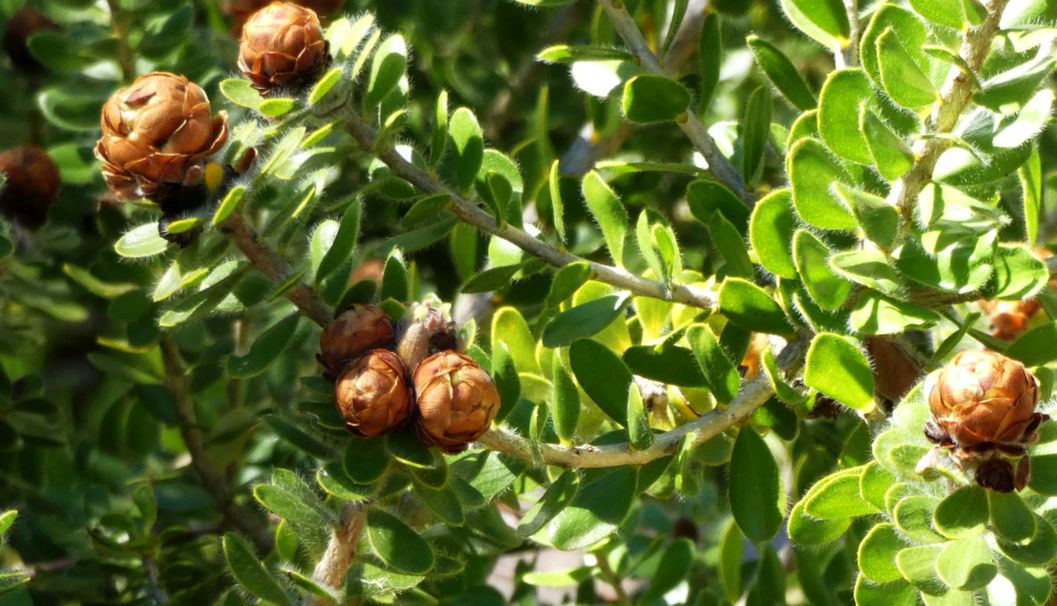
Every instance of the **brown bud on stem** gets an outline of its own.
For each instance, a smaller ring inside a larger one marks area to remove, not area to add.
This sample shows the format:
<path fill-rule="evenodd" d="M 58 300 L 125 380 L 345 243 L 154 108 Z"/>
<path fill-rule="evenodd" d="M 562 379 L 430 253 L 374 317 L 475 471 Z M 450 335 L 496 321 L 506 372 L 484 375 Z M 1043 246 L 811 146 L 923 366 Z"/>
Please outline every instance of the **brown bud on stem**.
<path fill-rule="evenodd" d="M 340 314 L 322 331 L 320 339 L 320 362 L 333 376 L 342 372 L 344 366 L 369 350 L 391 348 L 394 344 L 394 328 L 392 322 L 379 307 L 367 305 L 355 305 Z"/>
<path fill-rule="evenodd" d="M 939 373 L 928 395 L 931 418 L 926 425 L 925 435 L 932 441 L 950 450 L 959 464 L 966 468 L 975 467 L 974 475 L 980 485 L 1002 491 L 1022 488 L 1030 471 L 1025 453 L 1027 445 L 1037 439 L 1037 429 L 1046 416 L 1035 411 L 1038 400 L 1038 380 L 1019 362 L 992 351 L 965 351 L 958 354 Z M 1015 470 L 1006 457 L 1023 457 Z"/>
<path fill-rule="evenodd" d="M 239 67 L 243 74 L 263 96 L 284 85 L 298 91 L 315 80 L 330 61 L 327 42 L 324 38 L 319 20 L 314 10 L 289 2 L 273 2 L 252 15 L 244 25 L 240 42 Z"/>
<path fill-rule="evenodd" d="M 419 414 L 416 418 L 416 430 L 422 441 L 449 453 L 456 453 L 464 450 L 468 444 L 482 435 L 490 426 L 499 408 L 500 400 L 498 392 L 490 376 L 475 362 L 467 356 L 451 351 L 442 351 L 426 359 L 416 368 L 413 378 L 418 397 Z"/>
<path fill-rule="evenodd" d="M 36 74 L 43 71 L 44 67 L 29 50 L 28 42 L 30 37 L 43 30 L 58 30 L 58 25 L 40 12 L 30 7 L 24 7 L 13 15 L 7 24 L 3 37 L 3 46 L 15 68 L 27 74 Z"/>
<path fill-rule="evenodd" d="M 407 381 L 407 371 L 399 357 L 391 351 L 383 349 L 375 349 L 360 357 L 348 366 L 335 385 L 336 404 L 349 432 L 358 437 L 371 437 L 388 432 L 405 422 L 412 414 L 413 396 Z"/>
<path fill-rule="evenodd" d="M 28 228 L 37 228 L 45 222 L 48 208 L 56 198 L 60 185 L 60 175 L 58 166 L 44 151 L 36 147 L 17 147 L 0 153 L 0 172 L 5 176 L 5 182 L 0 187 L 0 211 Z"/>
<path fill-rule="evenodd" d="M 139 77 L 131 86 L 113 94 L 103 107 L 101 119 L 102 136 L 95 147 L 95 154 L 103 163 L 103 173 L 109 187 L 122 199 L 132 199 L 140 196 L 152 199 L 164 206 L 157 198 L 168 189 L 197 185 L 202 181 L 205 158 L 219 150 L 227 139 L 226 113 L 220 112 L 213 117 L 207 96 L 201 88 L 184 77 L 165 72 L 156 72 Z"/>

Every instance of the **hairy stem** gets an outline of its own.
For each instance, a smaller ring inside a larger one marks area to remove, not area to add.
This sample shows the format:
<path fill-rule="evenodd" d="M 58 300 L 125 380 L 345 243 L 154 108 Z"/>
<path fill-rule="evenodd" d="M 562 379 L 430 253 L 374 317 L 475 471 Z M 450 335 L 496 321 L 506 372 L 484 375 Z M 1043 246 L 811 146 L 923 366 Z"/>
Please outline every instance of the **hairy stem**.
<path fill-rule="evenodd" d="M 709 134 L 705 125 L 693 112 L 687 112 L 685 120 L 677 123 L 697 150 L 702 154 L 708 164 L 709 170 L 725 185 L 733 191 L 750 207 L 754 204 L 754 196 L 746 190 L 738 171 L 733 165 L 719 150 L 715 142 Z M 597 0 L 606 12 L 617 33 L 647 71 L 657 74 L 665 74 L 665 70 L 660 66 L 657 58 L 649 46 L 638 26 L 621 2 L 613 0 Z"/>
<path fill-rule="evenodd" d="M 714 410 L 696 419 L 657 436 L 652 446 L 642 450 L 634 450 L 626 443 L 601 446 L 586 445 L 567 448 L 548 444 L 542 444 L 501 429 L 492 429 L 477 441 L 489 448 L 527 461 L 572 468 L 591 468 L 646 464 L 656 459 L 673 455 L 684 436 L 690 435 L 694 444 L 700 444 L 748 418 L 774 394 L 769 380 L 765 375 L 760 375 L 742 387 L 736 398 L 726 408 Z M 806 349 L 806 342 L 796 341 L 786 346 L 778 356 L 778 366 L 786 372 L 794 372 L 801 366 Z"/>
<path fill-rule="evenodd" d="M 293 277 L 285 260 L 273 249 L 262 242 L 255 231 L 240 214 L 236 213 L 220 224 L 220 229 L 231 238 L 234 243 L 246 256 L 257 269 L 278 284 L 283 285 L 290 281 Z M 334 316 L 316 292 L 299 280 L 295 280 L 292 286 L 287 289 L 285 294 L 305 315 L 321 326 L 325 326 Z"/>
<path fill-rule="evenodd" d="M 177 345 L 169 335 L 162 335 L 160 345 L 165 373 L 165 386 L 172 397 L 181 435 L 190 455 L 192 466 L 205 487 L 220 507 L 226 523 L 241 530 L 248 535 L 262 551 L 271 551 L 272 539 L 268 531 L 253 515 L 241 510 L 232 500 L 232 491 L 222 471 L 216 466 L 207 450 L 190 394 L 190 383 L 184 362 Z"/>
<path fill-rule="evenodd" d="M 313 578 L 316 582 L 335 589 L 342 588 L 352 560 L 355 556 L 356 546 L 366 523 L 366 508 L 360 504 L 350 504 L 343 513 L 341 525 L 333 531 L 327 547 L 322 557 L 314 569 Z M 327 601 L 322 599 L 315 602 L 322 606 Z"/>
<path fill-rule="evenodd" d="M 931 178 L 939 157 L 952 145 L 948 138 L 931 137 L 919 141 L 914 150 L 916 159 L 909 171 L 894 184 L 889 195 L 889 201 L 900 210 L 907 224 L 911 223 L 918 195 Z M 951 133 L 962 114 L 969 104 L 973 93 L 973 76 L 954 65 L 940 92 L 940 99 L 934 104 L 926 125 L 926 132 L 933 135 Z M 991 0 L 989 14 L 982 24 L 968 32 L 960 50 L 960 55 L 972 72 L 976 72 L 982 65 L 997 34 L 1001 15 L 1009 0 Z"/>
<path fill-rule="evenodd" d="M 558 267 L 587 260 L 560 249 L 508 223 L 499 226 L 493 217 L 472 201 L 439 181 L 433 176 L 409 162 L 390 145 L 379 147 L 374 129 L 355 116 L 350 115 L 347 119 L 347 130 L 364 150 L 374 153 L 398 176 L 406 180 L 423 192 L 429 194 L 444 194 L 450 197 L 449 210 L 464 222 L 482 231 L 505 239 L 530 254 L 551 265 Z M 714 308 L 716 303 L 714 294 L 682 285 L 673 284 L 670 288 L 661 282 L 644 278 L 617 267 L 595 262 L 588 262 L 594 279 L 628 291 L 634 294 L 688 305 L 704 309 Z"/>

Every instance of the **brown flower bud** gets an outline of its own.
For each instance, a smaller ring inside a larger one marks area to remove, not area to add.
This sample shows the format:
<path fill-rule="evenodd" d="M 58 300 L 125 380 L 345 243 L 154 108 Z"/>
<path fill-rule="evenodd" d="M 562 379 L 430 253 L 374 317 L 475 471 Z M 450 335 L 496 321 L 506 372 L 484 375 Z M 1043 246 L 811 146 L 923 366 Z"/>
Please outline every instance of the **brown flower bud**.
<path fill-rule="evenodd" d="M 227 138 L 226 114 L 222 112 L 212 116 L 208 98 L 201 88 L 184 77 L 165 72 L 156 72 L 139 77 L 130 87 L 115 92 L 103 107 L 101 119 L 102 136 L 95 147 L 96 156 L 103 162 L 103 173 L 109 187 L 123 200 L 140 196 L 152 198 L 165 186 L 187 186 L 199 184 L 202 179 L 204 159 L 219 150 Z"/>
<path fill-rule="evenodd" d="M 242 32 L 238 65 L 243 74 L 261 94 L 266 94 L 279 86 L 288 86 L 294 89 L 300 89 L 317 78 L 320 73 L 331 61 L 318 17 L 314 11 L 290 2 L 273 2 L 252 15 L 245 24 Z"/>
<path fill-rule="evenodd" d="M 928 397 L 932 420 L 925 434 L 931 439 L 949 447 L 966 452 L 986 452 L 997 448 L 1014 454 L 1022 452 L 1024 444 L 1032 439 L 1038 426 L 1045 417 L 1034 410 L 1038 401 L 1038 381 L 1021 363 L 991 351 L 980 350 L 959 352 L 939 373 Z"/>
<path fill-rule="evenodd" d="M 271 2 L 273 0 L 224 0 L 221 4 L 221 10 L 232 17 L 235 23 L 234 32 L 237 36 L 242 30 L 243 26 L 250 16 Z M 339 11 L 344 6 L 344 0 L 296 0 L 296 4 L 309 8 L 321 16 L 331 15 Z"/>
<path fill-rule="evenodd" d="M 44 66 L 31 53 L 28 46 L 28 41 L 31 36 L 43 30 L 58 30 L 58 25 L 43 14 L 30 7 L 24 7 L 13 15 L 8 22 L 3 38 L 3 46 L 15 68 L 28 74 L 38 73 L 44 70 Z"/>
<path fill-rule="evenodd" d="M 344 366 L 369 350 L 391 348 L 394 344 L 394 328 L 392 323 L 382 310 L 376 306 L 362 305 L 356 305 L 338 315 L 322 332 L 320 339 L 320 363 L 333 375 L 341 373 Z"/>
<path fill-rule="evenodd" d="M 499 394 L 490 376 L 475 362 L 467 356 L 451 351 L 442 351 L 426 359 L 415 369 L 413 378 L 418 397 L 419 414 L 416 418 L 416 430 L 422 441 L 449 453 L 456 453 L 466 449 L 467 444 L 478 438 L 488 429 L 498 410 L 500 402 Z"/>
<path fill-rule="evenodd" d="M 43 224 L 46 218 L 48 208 L 56 198 L 60 185 L 60 177 L 58 165 L 42 150 L 36 147 L 17 147 L 0 153 L 0 173 L 4 174 L 6 181 L 0 187 L 0 211 L 28 228 L 36 228 Z"/>
<path fill-rule="evenodd" d="M 349 432 L 358 437 L 371 437 L 385 433 L 404 423 L 411 416 L 413 399 L 406 377 L 407 371 L 399 357 L 389 350 L 375 349 L 360 357 L 348 366 L 335 385 L 336 404 Z"/>

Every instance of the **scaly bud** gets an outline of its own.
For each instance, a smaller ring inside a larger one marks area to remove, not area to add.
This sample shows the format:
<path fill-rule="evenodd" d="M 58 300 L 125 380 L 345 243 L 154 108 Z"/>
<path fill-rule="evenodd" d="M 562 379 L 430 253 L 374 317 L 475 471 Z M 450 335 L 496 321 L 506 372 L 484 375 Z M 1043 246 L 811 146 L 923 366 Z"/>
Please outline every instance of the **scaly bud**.
<path fill-rule="evenodd" d="M 467 356 L 451 351 L 444 351 L 433 355 L 420 363 L 414 372 L 413 378 L 418 397 L 419 414 L 416 418 L 416 430 L 422 441 L 449 453 L 456 453 L 464 450 L 469 443 L 475 440 L 489 428 L 499 408 L 500 400 L 498 392 L 490 376 L 475 362 Z"/>
<path fill-rule="evenodd" d="M 375 349 L 360 357 L 347 367 L 336 383 L 335 390 L 337 408 L 344 419 L 349 432 L 358 437 L 371 437 L 388 432 L 405 422 L 411 416 L 413 399 L 406 377 L 407 371 L 399 357 L 391 351 L 383 349 Z"/>
<path fill-rule="evenodd" d="M 0 153 L 0 172 L 5 176 L 5 182 L 0 187 L 0 211 L 29 229 L 37 228 L 45 222 L 48 208 L 56 198 L 60 185 L 60 175 L 58 166 L 44 151 L 36 147 L 16 147 Z"/>
<path fill-rule="evenodd" d="M 212 114 L 208 98 L 201 88 L 184 77 L 165 72 L 155 72 L 140 77 L 130 86 L 113 94 L 103 106 L 101 120 L 102 135 L 95 148 L 95 154 L 103 163 L 103 175 L 109 187 L 122 199 L 142 197 L 153 199 L 166 210 L 161 199 L 163 191 L 201 184 L 205 158 L 219 150 L 227 139 L 226 113 Z"/>
<path fill-rule="evenodd" d="M 252 15 L 244 25 L 240 42 L 239 67 L 243 74 L 262 95 L 267 94 L 278 87 L 285 86 L 298 90 L 315 80 L 330 61 L 327 44 L 318 18 L 314 11 L 290 2 L 273 2 Z"/>
<path fill-rule="evenodd" d="M 355 305 L 337 316 L 322 332 L 320 339 L 320 362 L 333 376 L 342 372 L 344 366 L 369 350 L 391 348 L 394 344 L 394 328 L 392 322 L 379 307 L 367 305 Z"/>

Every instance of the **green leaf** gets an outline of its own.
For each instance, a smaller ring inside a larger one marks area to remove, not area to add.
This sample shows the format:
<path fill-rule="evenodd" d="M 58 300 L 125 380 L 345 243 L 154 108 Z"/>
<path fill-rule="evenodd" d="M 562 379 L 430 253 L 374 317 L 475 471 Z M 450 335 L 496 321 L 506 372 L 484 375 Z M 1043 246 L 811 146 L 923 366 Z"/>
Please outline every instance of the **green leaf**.
<path fill-rule="evenodd" d="M 413 227 L 428 223 L 434 222 L 439 215 L 445 215 L 444 211 L 450 207 L 451 197 L 449 193 L 439 193 L 421 197 L 414 203 L 401 220 L 402 227 Z"/>
<path fill-rule="evenodd" d="M 909 0 L 909 4 L 919 15 L 936 24 L 960 30 L 963 25 L 963 0 Z"/>
<path fill-rule="evenodd" d="M 695 545 L 687 538 L 678 538 L 668 545 L 660 557 L 656 571 L 652 577 L 648 587 L 641 597 L 642 603 L 648 603 L 652 600 L 659 599 L 682 582 L 689 573 L 694 560 Z"/>
<path fill-rule="evenodd" d="M 581 61 L 626 60 L 631 60 L 632 56 L 626 51 L 616 48 L 601 46 L 557 44 L 547 47 L 537 53 L 536 58 L 546 63 L 570 64 Z"/>
<path fill-rule="evenodd" d="M 689 184 L 686 191 L 686 196 L 691 212 L 695 218 L 706 225 L 710 224 L 712 215 L 718 211 L 742 234 L 746 233 L 750 217 L 750 210 L 736 194 L 720 182 L 709 178 L 702 178 L 694 181 Z"/>
<path fill-rule="evenodd" d="M 484 293 L 499 290 L 507 286 L 509 286 L 514 276 L 522 267 L 520 264 L 516 264 L 489 268 L 476 274 L 466 281 L 459 290 L 464 293 Z"/>
<path fill-rule="evenodd" d="M 690 92 L 678 82 L 662 75 L 650 74 L 640 74 L 629 79 L 624 85 L 622 103 L 623 113 L 629 121 L 637 123 L 650 123 L 676 120 L 687 111 L 690 101 Z"/>
<path fill-rule="evenodd" d="M 860 113 L 859 129 L 863 134 L 873 162 L 879 173 L 887 180 L 894 180 L 899 178 L 911 168 L 913 163 L 913 155 L 907 144 L 867 107 L 864 105 Z"/>
<path fill-rule="evenodd" d="M 781 189 L 770 193 L 755 204 L 749 226 L 749 238 L 761 266 L 768 271 L 782 278 L 791 279 L 798 277 L 790 246 L 797 224 L 793 213 L 791 197 L 788 189 Z"/>
<path fill-rule="evenodd" d="M 935 546 L 918 546 L 900 549 L 895 557 L 897 567 L 902 577 L 926 594 L 931 595 L 941 595 L 947 592 L 947 588 L 937 576 L 935 565 L 941 549 Z"/>
<path fill-rule="evenodd" d="M 929 105 L 938 99 L 937 93 L 928 78 L 908 52 L 894 31 L 890 29 L 883 32 L 877 39 L 877 58 L 880 77 L 884 89 L 892 99 L 902 106 L 913 109 Z"/>
<path fill-rule="evenodd" d="M 521 383 L 516 366 L 507 346 L 501 341 L 496 343 L 497 347 L 492 351 L 492 375 L 500 396 L 500 408 L 496 415 L 497 422 L 501 422 L 508 416 L 520 399 L 522 390 Z"/>
<path fill-rule="evenodd" d="M 1040 494 L 1048 496 L 1057 496 L 1057 454 L 1047 454 L 1045 455 L 1033 455 L 1031 458 L 1031 467 L 1032 471 L 1028 484 L 1031 489 Z M 1057 338 L 1056 333 L 1053 338 Z"/>
<path fill-rule="evenodd" d="M 566 230 L 564 218 L 565 212 L 565 207 L 561 191 L 560 161 L 556 159 L 553 162 L 548 173 L 548 190 L 552 211 L 552 220 L 559 239 L 562 243 L 566 241 Z"/>
<path fill-rule="evenodd" d="M 777 533 L 784 519 L 785 507 L 785 495 L 782 490 L 778 467 L 768 446 L 751 427 L 745 426 L 740 430 L 734 445 L 731 457 L 728 495 L 734 517 L 745 536 L 754 541 L 768 541 Z"/>
<path fill-rule="evenodd" d="M 858 565 L 862 575 L 872 581 L 879 583 L 885 583 L 897 580 L 902 578 L 896 563 L 896 555 L 904 545 L 903 540 L 896 531 L 895 527 L 887 523 L 882 523 L 874 526 L 860 543 L 857 554 Z"/>
<path fill-rule="evenodd" d="M 936 565 L 937 574 L 942 581 L 949 586 L 956 589 L 971 590 L 979 589 L 987 585 L 997 574 L 997 567 L 994 563 L 990 549 L 984 539 L 978 538 L 951 542 L 944 547 L 937 558 Z"/>
<path fill-rule="evenodd" d="M 719 306 L 721 313 L 737 325 L 747 329 L 773 334 L 788 335 L 792 333 L 792 328 L 787 321 L 783 310 L 765 290 L 742 278 L 730 277 L 724 281 L 719 293 Z"/>
<path fill-rule="evenodd" d="M 895 33 L 904 50 L 914 53 L 918 65 L 925 65 L 927 60 L 923 48 L 927 44 L 928 30 L 918 17 L 905 8 L 894 3 L 884 3 L 874 14 L 861 37 L 860 46 L 860 60 L 864 70 L 876 86 L 883 88 L 879 64 L 879 50 L 878 39 L 889 29 Z"/>
<path fill-rule="evenodd" d="M 1036 531 L 1035 517 L 1018 492 L 1004 493 L 993 491 L 987 491 L 991 526 L 997 534 L 1007 541 L 1016 543 L 1029 540 L 1035 535 Z"/>
<path fill-rule="evenodd" d="M 431 511 L 437 515 L 446 525 L 458 527 L 463 525 L 465 521 L 465 513 L 462 505 L 451 487 L 446 485 L 437 488 L 415 481 L 414 488 L 416 493 Z"/>
<path fill-rule="evenodd" d="M 493 317 L 490 334 L 492 340 L 491 347 L 493 351 L 497 348 L 496 343 L 501 341 L 506 344 L 513 359 L 519 371 L 540 374 L 541 370 L 535 356 L 536 340 L 533 336 L 525 319 L 515 307 L 505 306 L 498 309 Z"/>
<path fill-rule="evenodd" d="M 0 541 L 6 533 L 13 525 L 18 515 L 16 510 L 12 509 L 0 513 Z"/>
<path fill-rule="evenodd" d="M 824 229 L 849 230 L 858 227 L 854 217 L 832 191 L 833 184 L 839 182 L 850 183 L 851 179 L 846 172 L 829 154 L 819 141 L 812 139 L 803 139 L 793 145 L 787 158 L 787 167 L 794 206 L 802 219 L 810 225 Z"/>
<path fill-rule="evenodd" d="M 640 253 L 650 270 L 658 277 L 662 278 L 666 284 L 670 284 L 671 280 L 671 276 L 662 262 L 654 244 L 649 223 L 648 212 L 644 210 L 640 213 L 637 221 L 635 230 L 636 240 Z"/>
<path fill-rule="evenodd" d="M 639 469 L 633 465 L 615 468 L 586 470 L 581 481 L 579 490 L 569 505 L 565 507 L 541 530 L 533 537 L 537 540 L 563 550 L 583 549 L 611 535 L 629 514 L 637 492 Z"/>
<path fill-rule="evenodd" d="M 801 111 L 805 111 L 816 108 L 817 102 L 814 94 L 810 89 L 800 73 L 789 59 L 775 46 L 753 34 L 747 37 L 747 43 L 754 55 L 757 64 L 776 88 L 792 105 Z"/>
<path fill-rule="evenodd" d="M 904 289 L 903 281 L 892 265 L 890 261 L 881 251 L 868 249 L 838 253 L 830 258 L 830 266 L 839 274 L 857 283 L 890 295 L 900 295 Z"/>
<path fill-rule="evenodd" d="M 442 90 L 438 95 L 434 111 L 434 118 L 430 149 L 430 167 L 435 169 L 445 154 L 449 133 L 448 91 Z"/>
<path fill-rule="evenodd" d="M 319 557 L 323 554 L 334 520 L 328 515 L 324 515 L 326 511 L 316 495 L 310 492 L 298 480 L 297 485 L 289 487 L 270 484 L 256 486 L 253 491 L 255 499 L 267 510 L 282 518 L 291 525 L 299 537 L 299 542 L 307 546 L 313 557 Z"/>
<path fill-rule="evenodd" d="M 1028 247 L 1012 244 L 1001 244 L 997 250 L 993 260 L 994 270 L 987 292 L 987 299 L 1025 300 L 1034 296 L 1045 287 L 1051 276 L 1046 263 L 1034 255 Z"/>
<path fill-rule="evenodd" d="M 292 603 L 281 587 L 277 578 L 265 568 L 247 540 L 235 533 L 229 532 L 223 536 L 223 550 L 230 570 L 240 586 L 254 596 L 272 603 L 282 605 L 287 605 Z"/>
<path fill-rule="evenodd" d="M 373 507 L 367 513 L 367 537 L 373 551 L 386 565 L 395 570 L 406 574 L 423 575 L 429 572 L 434 566 L 434 556 L 432 548 L 419 534 L 396 517 Z"/>
<path fill-rule="evenodd" d="M 933 525 L 938 532 L 951 539 L 960 539 L 978 536 L 983 532 L 988 519 L 988 505 L 986 491 L 982 488 L 975 486 L 967 486 L 959 489 L 942 500 L 935 510 L 933 517 Z"/>
<path fill-rule="evenodd" d="M 878 509 L 874 505 L 862 498 L 860 490 L 860 482 L 863 471 L 863 467 L 856 467 L 832 474 L 818 481 L 803 497 L 804 513 L 821 520 L 852 518 L 877 513 Z"/>
<path fill-rule="evenodd" d="M 873 584 L 860 574 L 856 581 L 853 594 L 855 606 L 917 606 L 919 602 L 919 595 L 914 587 L 902 581 L 898 581 L 880 585 Z"/>
<path fill-rule="evenodd" d="M 381 478 L 389 465 L 389 452 L 387 448 L 385 438 L 375 438 L 364 440 L 350 440 L 346 446 L 343 458 L 343 468 L 349 479 L 358 484 L 364 485 L 373 483 Z"/>
<path fill-rule="evenodd" d="M 728 275 L 751 279 L 755 277 L 755 269 L 749 257 L 744 237 L 735 227 L 718 209 L 712 215 L 707 224 L 715 246 L 726 261 L 726 270 Z"/>
<path fill-rule="evenodd" d="M 858 297 L 849 319 L 850 327 L 859 333 L 873 335 L 898 334 L 908 331 L 926 329 L 941 321 L 941 316 L 933 310 L 886 297 L 871 291 L 864 291 Z"/>
<path fill-rule="evenodd" d="M 392 91 L 396 88 L 401 78 L 405 76 L 407 60 L 407 46 L 403 37 L 398 34 L 394 34 L 385 39 L 378 47 L 373 57 L 371 68 L 364 101 L 367 107 L 373 107 L 377 105 Z"/>
<path fill-rule="evenodd" d="M 727 353 L 723 349 L 716 336 L 707 324 L 694 324 L 687 331 L 686 338 L 690 345 L 701 371 L 710 390 L 718 401 L 722 403 L 730 403 L 738 393 L 740 382 L 740 377 L 734 364 Z"/>
<path fill-rule="evenodd" d="M 218 225 L 231 216 L 236 209 L 246 193 L 247 189 L 244 185 L 234 185 L 225 195 L 223 199 L 217 208 L 211 220 L 211 224 L 215 226 Z"/>
<path fill-rule="evenodd" d="M 275 434 L 294 447 L 313 457 L 321 459 L 329 459 L 333 456 L 333 452 L 329 446 L 310 434 L 300 427 L 284 419 L 276 414 L 266 414 L 260 418 Z"/>
<path fill-rule="evenodd" d="M 557 308 L 564 301 L 573 296 L 575 292 L 591 278 L 593 272 L 588 261 L 577 261 L 561 267 L 554 275 L 546 300 L 546 307 L 551 308 Z"/>
<path fill-rule="evenodd" d="M 569 349 L 570 364 L 573 372 L 582 388 L 601 410 L 620 425 L 625 426 L 627 422 L 627 394 L 632 381 L 631 372 L 624 363 L 613 351 L 596 341 L 589 339 L 581 339 L 573 343 Z"/>
<path fill-rule="evenodd" d="M 698 113 L 706 112 L 714 97 L 719 78 L 723 58 L 720 16 L 715 11 L 708 11 L 702 23 L 697 52 L 698 62 L 698 72 L 700 80 L 700 86 L 698 94 Z"/>
<path fill-rule="evenodd" d="M 362 205 L 360 201 L 356 200 L 349 205 L 342 218 L 329 248 L 320 261 L 316 271 L 315 278 L 317 283 L 331 274 L 344 264 L 354 252 L 359 234 Z"/>
<path fill-rule="evenodd" d="M 394 248 L 390 253 L 384 265 L 380 291 L 380 299 L 384 301 L 391 298 L 399 302 L 408 301 L 410 293 L 409 273 L 404 261 L 403 254 L 399 248 Z"/>
<path fill-rule="evenodd" d="M 1018 169 L 1018 176 L 1023 194 L 1023 203 L 1022 210 L 1025 223 L 1027 246 L 1035 246 L 1038 230 L 1043 195 L 1041 158 L 1038 148 L 1034 147 L 1027 162 Z"/>
<path fill-rule="evenodd" d="M 900 218 L 898 210 L 881 197 L 853 188 L 838 182 L 834 187 L 838 196 L 851 210 L 867 238 L 885 250 L 890 250 L 896 245 L 899 234 L 900 224 Z"/>
<path fill-rule="evenodd" d="M 909 538 L 920 543 L 944 543 L 947 539 L 936 532 L 932 527 L 932 513 L 937 507 L 937 499 L 920 495 L 914 495 L 902 499 L 895 504 L 895 508 L 892 514 L 895 519 L 895 526 Z"/>
<path fill-rule="evenodd" d="M 649 425 L 649 421 L 642 397 L 637 385 L 631 384 L 627 396 L 627 425 L 630 447 L 635 450 L 646 450 L 653 444 L 653 434 Z"/>
<path fill-rule="evenodd" d="M 995 135 L 992 142 L 995 147 L 1007 149 L 1017 148 L 1035 139 L 1050 122 L 1052 117 L 1054 101 L 1054 92 L 1048 89 L 1042 89 L 1035 94 L 1012 119 L 1005 120 Z"/>
<path fill-rule="evenodd" d="M 740 126 L 742 180 L 748 184 L 754 183 L 762 170 L 764 152 L 770 137 L 772 105 L 771 92 L 765 87 L 759 87 L 751 94 L 745 107 Z"/>
<path fill-rule="evenodd" d="M 1025 542 L 1017 543 L 1010 542 L 998 536 L 998 545 L 1002 552 L 1012 560 L 1022 565 L 1037 566 L 1049 566 L 1057 557 L 1057 534 L 1049 521 L 1045 518 L 1036 515 L 1036 530 L 1031 539 Z"/>
<path fill-rule="evenodd" d="M 809 231 L 802 229 L 796 231 L 793 241 L 793 258 L 803 285 L 813 299 L 824 311 L 836 311 L 844 305 L 851 289 L 852 284 L 833 273 L 828 264 L 829 248 Z"/>
<path fill-rule="evenodd" d="M 1057 358 L 1057 348 L 1052 347 L 1057 341 L 1057 323 L 1048 323 L 1032 329 L 1018 337 L 1003 353 L 1007 356 L 1020 361 L 1028 366 L 1036 366 L 1048 363 Z"/>
<path fill-rule="evenodd" d="M 334 87 L 341 79 L 343 72 L 342 68 L 338 67 L 334 67 L 321 76 L 312 88 L 307 98 L 307 102 L 311 105 L 318 104 Z"/>
<path fill-rule="evenodd" d="M 467 191 L 476 179 L 482 165 L 484 153 L 484 143 L 482 131 L 472 111 L 461 106 L 452 114 L 448 128 L 448 135 L 451 141 L 455 155 L 457 183 L 460 190 Z"/>
<path fill-rule="evenodd" d="M 625 295 L 610 295 L 595 299 L 562 312 L 545 325 L 542 335 L 543 346 L 551 348 L 565 346 L 581 338 L 590 337 L 600 332 L 621 315 L 629 297 Z"/>
<path fill-rule="evenodd" d="M 284 352 L 289 345 L 296 330 L 301 317 L 300 313 L 295 313 L 274 324 L 253 341 L 249 352 L 244 356 L 233 356 L 228 359 L 227 370 L 232 378 L 241 379 L 251 378 L 261 374 Z"/>
<path fill-rule="evenodd" d="M 786 15 L 793 24 L 805 34 L 828 49 L 836 49 L 843 48 L 847 45 L 850 35 L 850 27 L 846 10 L 841 0 L 781 0 L 781 5 Z"/>
<path fill-rule="evenodd" d="M 429 448 L 416 439 L 409 431 L 400 431 L 387 434 L 385 440 L 386 446 L 392 457 L 404 465 L 412 469 L 429 469 L 435 466 L 437 462 Z"/>
<path fill-rule="evenodd" d="M 773 354 L 770 349 L 765 349 L 761 355 L 761 361 L 768 378 L 777 398 L 786 404 L 792 407 L 799 407 L 807 401 L 808 396 L 788 384 L 783 377 L 781 372 L 778 367 Z"/>
<path fill-rule="evenodd" d="M 793 506 L 789 516 L 788 529 L 790 539 L 798 545 L 809 546 L 825 545 L 834 541 L 848 530 L 853 518 L 839 518 L 827 520 L 820 520 L 805 513 L 803 499 Z"/>
<path fill-rule="evenodd" d="M 591 170 L 584 178 L 582 184 L 582 192 L 589 210 L 601 229 L 611 256 L 616 265 L 623 267 L 623 253 L 626 234 L 628 227 L 628 219 L 623 205 L 618 197 L 597 172 Z"/>
<path fill-rule="evenodd" d="M 290 112 L 297 107 L 297 100 L 290 98 L 268 98 L 260 102 L 257 108 L 261 115 L 271 118 L 275 118 Z"/>
<path fill-rule="evenodd" d="M 114 245 L 115 252 L 119 255 L 126 258 L 143 258 L 155 256 L 164 252 L 168 246 L 168 242 L 159 236 L 157 223 L 148 223 L 134 228 L 126 232 Z"/>
<path fill-rule="evenodd" d="M 556 357 L 552 364 L 552 405 L 551 416 L 553 420 L 555 432 L 563 442 L 570 442 L 575 434 L 581 406 L 579 392 L 571 377 L 562 362 Z"/>
<path fill-rule="evenodd" d="M 229 101 L 238 106 L 250 109 L 256 109 L 261 102 L 261 96 L 259 92 L 251 86 L 251 82 L 244 78 L 231 78 L 220 81 L 219 85 L 219 89 L 222 95 Z"/>
<path fill-rule="evenodd" d="M 742 580 L 741 571 L 743 560 L 745 537 L 735 522 L 732 518 L 720 537 L 718 561 L 717 565 L 720 582 L 727 598 L 732 603 L 736 603 L 742 592 Z"/>
<path fill-rule="evenodd" d="M 872 160 L 865 135 L 859 127 L 859 117 L 861 108 L 874 98 L 874 93 L 862 69 L 839 69 L 829 75 L 822 88 L 819 102 L 818 127 L 820 136 L 830 150 L 847 160 L 861 164 L 871 164 Z"/>
<path fill-rule="evenodd" d="M 521 537 L 529 537 L 540 530 L 571 503 L 579 491 L 580 479 L 575 471 L 569 470 L 563 473 L 554 480 L 536 503 L 526 513 L 523 517 L 517 531 Z"/>
<path fill-rule="evenodd" d="M 805 366 L 804 381 L 807 386 L 814 388 L 835 400 L 854 409 L 865 411 L 872 409 L 874 405 L 874 380 L 870 366 L 865 356 L 860 349 L 846 338 L 836 334 L 822 333 L 815 336 L 808 351 Z"/>
<path fill-rule="evenodd" d="M 633 374 L 665 384 L 689 387 L 707 387 L 707 382 L 695 357 L 690 349 L 674 345 L 669 341 L 654 345 L 631 346 L 623 352 L 622 358 Z"/>

